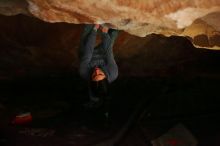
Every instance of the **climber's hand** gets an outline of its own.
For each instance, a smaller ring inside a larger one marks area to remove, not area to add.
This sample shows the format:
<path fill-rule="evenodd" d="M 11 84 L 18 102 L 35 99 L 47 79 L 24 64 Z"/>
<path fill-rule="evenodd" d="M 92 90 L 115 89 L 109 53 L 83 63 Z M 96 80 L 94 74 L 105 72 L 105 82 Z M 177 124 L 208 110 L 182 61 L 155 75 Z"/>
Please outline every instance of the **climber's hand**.
<path fill-rule="evenodd" d="M 104 33 L 108 33 L 109 28 L 107 26 L 103 25 L 101 25 L 101 31 Z"/>
<path fill-rule="evenodd" d="M 100 24 L 95 24 L 94 29 L 97 30 L 100 28 Z"/>

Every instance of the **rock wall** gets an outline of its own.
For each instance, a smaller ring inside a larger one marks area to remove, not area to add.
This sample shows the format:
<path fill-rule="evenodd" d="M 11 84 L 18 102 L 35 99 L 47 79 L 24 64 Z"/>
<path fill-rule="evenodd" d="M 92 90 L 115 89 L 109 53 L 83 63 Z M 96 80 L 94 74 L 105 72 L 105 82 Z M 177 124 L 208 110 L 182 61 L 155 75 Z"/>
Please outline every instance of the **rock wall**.
<path fill-rule="evenodd" d="M 96 0 L 58 0 L 54 1 L 48 0 L 28 0 L 24 1 L 14 0 L 4 0 L 0 2 L 0 13 L 7 15 L 13 15 L 18 13 L 22 13 L 36 17 L 45 21 L 53 23 L 58 22 L 64 22 L 77 24 L 88 23 L 98 23 L 102 24 L 105 23 L 112 27 L 120 29 L 137 36 L 143 37 L 152 33 L 161 34 L 168 36 L 174 35 L 183 36 L 188 36 L 195 45 L 212 49 L 220 49 L 219 41 L 220 31 L 220 0 L 186 0 L 182 1 L 178 0 L 150 0 L 152 1 L 144 0 Z M 204 38 L 204 34 L 207 42 L 204 43 Z"/>

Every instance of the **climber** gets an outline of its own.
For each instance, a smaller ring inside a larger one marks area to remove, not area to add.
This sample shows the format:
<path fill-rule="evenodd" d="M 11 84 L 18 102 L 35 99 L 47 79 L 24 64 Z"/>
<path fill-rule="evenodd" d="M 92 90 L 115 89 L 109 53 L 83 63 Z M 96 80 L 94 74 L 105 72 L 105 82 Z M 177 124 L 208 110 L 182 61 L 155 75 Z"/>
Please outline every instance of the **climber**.
<path fill-rule="evenodd" d="M 89 98 L 90 100 L 87 104 L 88 107 L 98 107 L 102 105 L 108 95 L 108 89 L 109 83 L 111 83 L 117 78 L 118 74 L 118 68 L 114 58 L 112 47 L 113 49 L 113 46 L 114 42 L 118 35 L 118 30 L 108 28 L 108 27 L 104 25 L 94 24 L 96 25 L 90 24 L 86 24 L 83 33 L 81 37 L 80 48 L 79 52 L 80 62 L 79 72 L 81 77 L 86 80 L 88 81 L 89 94 Z M 101 43 L 96 46 L 96 38 L 97 34 L 101 34 Z"/>

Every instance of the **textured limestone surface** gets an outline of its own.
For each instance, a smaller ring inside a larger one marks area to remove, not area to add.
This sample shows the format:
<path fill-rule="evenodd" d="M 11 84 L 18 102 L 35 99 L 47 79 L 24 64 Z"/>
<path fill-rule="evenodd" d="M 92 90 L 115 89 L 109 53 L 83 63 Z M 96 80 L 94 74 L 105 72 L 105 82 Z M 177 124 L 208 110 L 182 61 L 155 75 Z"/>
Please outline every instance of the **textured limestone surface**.
<path fill-rule="evenodd" d="M 150 0 L 97 0 L 28 0 L 24 1 L 14 0 L 2 0 L 0 3 L 0 13 L 7 15 L 14 15 L 20 13 L 28 14 L 45 21 L 53 23 L 58 22 L 64 22 L 77 24 L 88 23 L 106 23 L 113 27 L 123 30 L 131 34 L 142 37 L 153 33 L 166 35 L 167 36 L 173 35 L 188 36 L 190 39 L 196 46 L 214 49 L 220 49 L 219 41 L 220 33 L 220 0 Z"/>

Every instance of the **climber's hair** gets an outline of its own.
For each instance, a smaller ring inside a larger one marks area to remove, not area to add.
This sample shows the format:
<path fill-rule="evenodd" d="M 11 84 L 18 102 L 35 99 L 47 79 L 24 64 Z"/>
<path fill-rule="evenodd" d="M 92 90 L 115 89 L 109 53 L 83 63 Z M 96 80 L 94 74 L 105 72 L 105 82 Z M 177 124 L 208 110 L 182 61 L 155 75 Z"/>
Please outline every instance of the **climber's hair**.
<path fill-rule="evenodd" d="M 92 75 L 91 73 L 89 84 L 91 91 L 93 96 L 102 98 L 108 96 L 108 90 L 109 84 L 107 78 L 102 79 L 104 80 L 94 81 L 92 79 Z"/>

